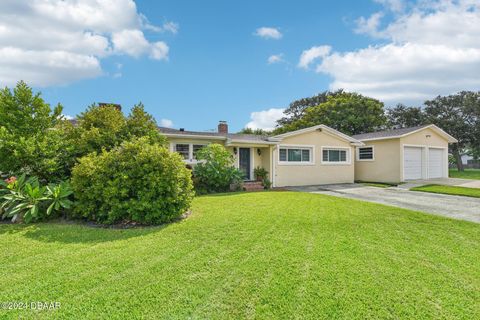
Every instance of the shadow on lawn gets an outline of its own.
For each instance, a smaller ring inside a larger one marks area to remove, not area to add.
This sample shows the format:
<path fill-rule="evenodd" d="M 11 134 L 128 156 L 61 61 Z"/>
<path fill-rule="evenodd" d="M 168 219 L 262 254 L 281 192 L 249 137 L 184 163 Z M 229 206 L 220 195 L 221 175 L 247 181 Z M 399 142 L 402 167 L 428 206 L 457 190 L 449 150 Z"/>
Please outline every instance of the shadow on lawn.
<path fill-rule="evenodd" d="M 22 233 L 24 237 L 43 242 L 52 242 L 69 243 L 73 244 L 78 243 L 99 243 L 123 240 L 138 237 L 146 236 L 160 231 L 180 221 L 176 221 L 171 223 L 155 226 L 130 228 L 126 229 L 117 229 L 98 227 L 94 227 L 79 223 L 63 222 L 35 223 L 31 225 L 9 224 L 0 225 L 0 235 L 5 234 L 13 234 Z"/>

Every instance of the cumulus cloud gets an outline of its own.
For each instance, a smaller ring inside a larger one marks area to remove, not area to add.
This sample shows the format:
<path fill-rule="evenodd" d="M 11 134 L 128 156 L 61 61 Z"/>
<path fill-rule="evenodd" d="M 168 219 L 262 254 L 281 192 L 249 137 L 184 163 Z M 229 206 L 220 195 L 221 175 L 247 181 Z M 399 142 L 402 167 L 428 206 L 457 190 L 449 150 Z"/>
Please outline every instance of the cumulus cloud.
<path fill-rule="evenodd" d="M 252 112 L 250 116 L 251 121 L 246 124 L 246 128 L 256 129 L 273 130 L 276 124 L 276 121 L 283 117 L 283 113 L 284 109 L 282 108 L 269 108 L 271 109 L 260 111 Z"/>
<path fill-rule="evenodd" d="M 265 39 L 278 39 L 282 38 L 283 35 L 282 34 L 277 28 L 267 27 L 261 27 L 256 30 L 254 34 Z"/>
<path fill-rule="evenodd" d="M 172 22 L 167 22 L 158 28 L 150 24 L 144 15 L 138 12 L 134 0 L 52 0 L 48 1 L 4 0 L 0 2 L 0 86 L 13 85 L 20 79 L 34 86 L 44 86 L 64 84 L 83 79 L 92 78 L 104 74 L 101 65 L 101 60 L 106 57 L 117 54 L 127 55 L 135 57 L 147 56 L 157 60 L 166 60 L 168 56 L 168 45 L 163 41 L 151 42 L 146 39 L 143 30 L 177 33 L 179 26 Z"/>
<path fill-rule="evenodd" d="M 480 68 L 480 2 L 470 0 L 445 1 L 422 1 L 421 4 L 397 14 L 394 19 L 381 30 L 377 18 L 361 19 L 361 25 L 356 29 L 371 36 L 385 39 L 387 43 L 347 52 L 332 52 L 322 58 L 317 65 L 316 71 L 330 75 L 333 79 L 329 89 L 343 88 L 350 91 L 356 91 L 380 99 L 390 104 L 401 102 L 408 103 L 419 103 L 440 94 L 448 94 L 463 90 L 478 90 L 480 83 L 478 72 Z"/>
<path fill-rule="evenodd" d="M 314 46 L 307 50 L 304 50 L 301 55 L 300 58 L 298 65 L 301 68 L 308 69 L 309 65 L 316 60 L 320 58 L 322 58 L 326 56 L 330 53 L 331 49 L 331 47 L 326 45 L 322 46 Z"/>
<path fill-rule="evenodd" d="M 172 120 L 168 119 L 161 119 L 159 123 L 159 124 L 161 127 L 172 128 L 174 124 Z"/>
<path fill-rule="evenodd" d="M 268 64 L 272 64 L 279 63 L 284 61 L 283 58 L 283 54 L 274 54 L 276 55 L 271 55 L 267 60 Z"/>

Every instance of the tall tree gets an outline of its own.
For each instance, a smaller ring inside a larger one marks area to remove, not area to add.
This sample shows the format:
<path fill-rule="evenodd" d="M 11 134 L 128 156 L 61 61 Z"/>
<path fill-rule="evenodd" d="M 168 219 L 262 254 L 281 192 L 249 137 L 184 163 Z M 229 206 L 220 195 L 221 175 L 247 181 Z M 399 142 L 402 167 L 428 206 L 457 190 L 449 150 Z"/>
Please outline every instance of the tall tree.
<path fill-rule="evenodd" d="M 389 127 L 395 129 L 413 127 L 426 124 L 427 119 L 421 107 L 408 107 L 402 104 L 398 104 L 396 107 L 392 108 L 386 110 L 386 114 Z"/>
<path fill-rule="evenodd" d="M 282 127 L 291 124 L 291 123 L 301 119 L 305 113 L 306 109 L 316 106 L 327 101 L 327 98 L 330 96 L 340 95 L 343 93 L 343 89 L 341 89 L 333 92 L 327 91 L 318 94 L 311 97 L 304 98 L 293 101 L 289 106 L 284 112 L 285 116 L 277 121 L 277 126 Z"/>
<path fill-rule="evenodd" d="M 23 174 L 34 175 L 43 180 L 54 181 L 65 177 L 65 155 L 69 147 L 60 127 L 63 121 L 61 114 L 63 106 L 57 105 L 52 109 L 42 98 L 40 93 L 36 93 L 25 83 L 21 81 L 13 90 L 6 88 L 0 91 L 0 173 L 9 174 Z"/>
<path fill-rule="evenodd" d="M 316 106 L 307 108 L 304 112 L 303 116 L 299 119 L 276 129 L 274 133 L 279 133 L 292 131 L 316 125 L 323 124 L 329 126 L 346 134 L 351 135 L 374 131 L 386 127 L 386 118 L 384 114 L 384 107 L 383 103 L 375 99 L 363 96 L 356 93 L 341 92 L 334 95 L 328 95 L 326 101 Z"/>
<path fill-rule="evenodd" d="M 450 146 L 452 154 L 456 160 L 458 171 L 464 170 L 461 158 L 462 153 L 469 147 L 478 148 L 478 134 L 480 130 L 479 110 L 480 106 L 480 92 L 463 91 L 456 94 L 445 96 L 437 96 L 434 100 L 425 101 L 425 113 L 428 122 L 435 124 L 456 138 L 459 142 Z"/>

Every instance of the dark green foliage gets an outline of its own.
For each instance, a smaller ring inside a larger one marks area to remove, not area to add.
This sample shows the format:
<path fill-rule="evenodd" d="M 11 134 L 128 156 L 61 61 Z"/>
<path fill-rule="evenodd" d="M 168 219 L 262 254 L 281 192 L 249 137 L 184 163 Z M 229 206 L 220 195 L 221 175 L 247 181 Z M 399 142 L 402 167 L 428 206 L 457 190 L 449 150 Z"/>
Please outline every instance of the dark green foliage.
<path fill-rule="evenodd" d="M 447 96 L 439 96 L 432 100 L 426 101 L 424 111 L 428 122 L 435 124 L 456 138 L 459 142 L 450 146 L 451 152 L 456 159 L 457 167 L 459 171 L 463 171 L 462 161 L 460 160 L 462 152 L 466 149 L 475 150 L 480 150 L 480 92 L 463 91 L 456 94 Z"/>
<path fill-rule="evenodd" d="M 303 112 L 303 115 L 297 120 L 276 129 L 276 133 L 292 131 L 321 124 L 326 125 L 348 135 L 358 134 L 375 131 L 386 126 L 386 118 L 384 114 L 384 107 L 383 103 L 375 99 L 363 96 L 356 93 L 340 92 L 326 96 L 326 101 L 316 106 L 306 108 Z"/>
<path fill-rule="evenodd" d="M 148 137 L 143 137 L 127 141 L 109 151 L 103 151 L 98 154 L 93 153 L 81 158 L 72 171 L 72 184 L 75 194 L 76 203 L 75 210 L 76 215 L 96 222 L 109 224 L 121 222 L 132 221 L 144 224 L 158 224 L 170 221 L 177 218 L 188 210 L 194 195 L 190 170 L 186 169 L 180 155 L 170 152 L 164 147 L 157 144 L 152 144 Z"/>
<path fill-rule="evenodd" d="M 422 107 L 408 107 L 402 104 L 398 104 L 396 107 L 392 108 L 386 110 L 386 114 L 388 123 L 388 127 L 395 129 L 413 127 L 427 124 L 426 116 L 423 112 Z"/>
<path fill-rule="evenodd" d="M 60 129 L 64 121 L 61 116 L 62 106 L 58 105 L 52 109 L 41 97 L 39 93 L 35 94 L 24 82 L 19 82 L 13 90 L 6 88 L 0 91 L 0 172 L 11 174 L 23 174 L 36 176 L 43 181 L 58 181 L 66 178 L 68 171 L 67 159 L 71 147 L 62 130 Z"/>
<path fill-rule="evenodd" d="M 45 186 L 40 183 L 37 177 L 31 177 L 27 179 L 25 175 L 21 175 L 18 179 L 14 177 L 10 178 L 7 183 L 3 181 L 1 186 L 2 190 L 0 194 L 0 212 L 2 219 L 11 218 L 15 222 L 23 221 L 27 223 L 34 221 L 42 220 L 52 216 L 52 214 L 60 212 L 61 210 L 70 208 L 72 203 L 69 199 L 72 193 L 70 186 L 67 182 L 62 182 L 58 184 L 52 184 Z"/>
<path fill-rule="evenodd" d="M 289 106 L 284 112 L 285 116 L 277 121 L 277 127 L 281 128 L 301 119 L 305 113 L 306 109 L 312 107 L 317 106 L 327 101 L 327 98 L 331 96 L 335 96 L 343 94 L 343 88 L 334 92 L 326 91 L 311 97 L 303 98 L 292 102 Z"/>
<path fill-rule="evenodd" d="M 205 193 L 224 192 L 229 190 L 231 184 L 237 184 L 241 182 L 242 178 L 242 174 L 238 169 L 234 167 L 234 158 L 221 144 L 210 144 L 200 150 L 197 154 L 197 159 L 201 161 L 194 167 L 194 180 L 196 192 L 200 194 Z"/>
<path fill-rule="evenodd" d="M 244 128 L 237 133 L 242 134 L 251 134 L 256 135 L 267 136 L 271 134 L 271 132 L 259 128 L 255 129 L 250 128 L 246 127 L 248 128 Z"/>

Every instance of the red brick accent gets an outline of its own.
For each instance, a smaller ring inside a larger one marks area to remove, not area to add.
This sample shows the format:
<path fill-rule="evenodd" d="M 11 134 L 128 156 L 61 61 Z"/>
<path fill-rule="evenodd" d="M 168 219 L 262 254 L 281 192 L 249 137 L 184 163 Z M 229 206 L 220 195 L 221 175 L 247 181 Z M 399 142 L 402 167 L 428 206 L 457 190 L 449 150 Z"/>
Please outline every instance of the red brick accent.
<path fill-rule="evenodd" d="M 218 125 L 218 133 L 224 134 L 228 134 L 228 125 L 226 121 L 220 121 Z"/>
<path fill-rule="evenodd" d="M 255 191 L 264 190 L 264 187 L 261 181 L 249 181 L 243 183 L 243 189 L 246 191 Z"/>

